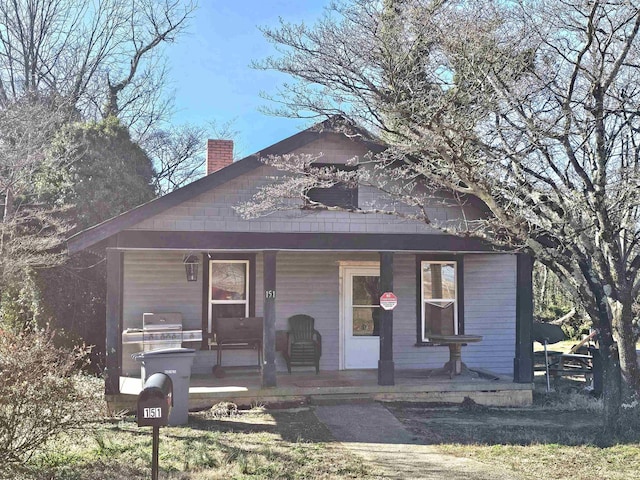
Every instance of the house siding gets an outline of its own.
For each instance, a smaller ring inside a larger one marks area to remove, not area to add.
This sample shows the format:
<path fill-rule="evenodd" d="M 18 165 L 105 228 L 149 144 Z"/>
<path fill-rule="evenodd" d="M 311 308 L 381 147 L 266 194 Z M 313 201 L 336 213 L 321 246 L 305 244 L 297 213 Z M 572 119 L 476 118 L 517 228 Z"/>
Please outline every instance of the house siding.
<path fill-rule="evenodd" d="M 396 255 L 394 257 L 394 292 L 398 298 L 398 305 L 393 311 L 394 324 L 393 335 L 393 356 L 396 369 L 429 368 L 439 368 L 449 359 L 449 353 L 447 347 L 417 347 L 417 324 L 419 320 L 417 314 L 417 297 L 419 293 L 416 276 L 415 255 Z"/>
<path fill-rule="evenodd" d="M 201 329 L 201 311 L 202 281 L 201 268 L 197 282 L 187 282 L 182 252 L 136 251 L 124 253 L 123 304 L 123 328 L 142 328 L 142 318 L 144 313 L 178 312 L 183 315 L 183 329 Z M 140 345 L 127 344 L 123 346 L 123 375 L 139 374 L 139 365 L 131 359 L 131 354 L 140 350 Z"/>
<path fill-rule="evenodd" d="M 471 343 L 463 348 L 462 356 L 465 363 L 501 374 L 512 374 L 515 351 L 515 300 L 516 256 L 508 254 L 491 254 L 487 255 L 469 254 L 464 256 L 464 326 L 466 334 L 475 334 L 484 336 L 480 343 Z M 396 254 L 394 260 L 394 291 L 398 297 L 398 305 L 394 310 L 394 360 L 396 369 L 435 368 L 443 366 L 449 359 L 449 351 L 447 346 L 417 346 L 417 298 L 419 294 L 415 268 L 415 255 Z"/>
<path fill-rule="evenodd" d="M 362 214 L 333 211 L 312 211 L 296 208 L 300 203 L 292 203 L 292 210 L 275 212 L 265 217 L 246 220 L 236 213 L 233 207 L 250 201 L 259 188 L 273 183 L 275 178 L 282 174 L 273 168 L 265 165 L 170 209 L 149 218 L 129 228 L 133 230 L 254 232 L 281 232 L 402 233 L 442 233 L 422 222 L 383 214 Z M 316 141 L 292 153 L 299 154 L 310 154 L 325 153 L 320 161 L 324 163 L 344 163 L 356 156 L 361 156 L 366 153 L 363 146 L 335 134 L 327 138 Z M 370 187 L 360 187 L 358 194 L 360 205 L 367 208 L 375 205 L 394 211 L 410 212 L 410 207 L 395 204 L 390 200 L 385 201 L 378 191 Z M 443 206 L 442 202 L 434 200 L 433 206 L 426 209 L 432 221 L 461 218 L 459 207 Z M 474 218 L 479 214 L 470 207 L 465 207 L 465 218 Z"/>
<path fill-rule="evenodd" d="M 469 255 L 465 257 L 464 270 L 465 292 L 465 333 L 483 335 L 483 340 L 479 343 L 471 344 L 463 348 L 463 360 L 470 365 L 484 368 L 497 373 L 513 374 L 513 361 L 515 354 L 516 293 L 516 283 L 517 263 L 516 255 L 508 254 L 496 255 Z"/>
<path fill-rule="evenodd" d="M 316 156 L 322 154 L 318 159 L 318 163 L 326 163 L 345 164 L 350 161 L 355 157 L 361 157 L 369 153 L 363 144 L 347 139 L 342 134 L 330 133 L 306 145 L 297 149 L 292 153 L 299 154 L 306 154 Z"/>
<path fill-rule="evenodd" d="M 495 254 L 485 255 L 471 254 L 464 257 L 464 279 L 465 333 L 483 335 L 483 342 L 463 347 L 463 360 L 468 364 L 504 374 L 512 374 L 515 349 L 515 290 L 516 262 L 515 255 Z M 339 369 L 340 321 L 340 285 L 339 280 L 340 262 L 378 262 L 380 257 L 376 253 L 332 252 L 279 252 L 277 256 L 276 283 L 277 298 L 276 309 L 276 330 L 287 330 L 287 317 L 302 313 L 314 316 L 316 329 L 321 333 L 323 350 L 320 366 L 322 370 L 335 370 Z M 199 329 L 201 324 L 202 281 L 201 274 L 197 282 L 187 282 L 182 261 L 182 254 L 174 252 L 146 252 L 125 252 L 124 297 L 123 322 L 125 327 L 141 328 L 143 312 L 182 312 L 185 328 Z M 448 359 L 448 347 L 416 347 L 416 290 L 415 254 L 395 254 L 394 259 L 394 291 L 398 297 L 398 305 L 394 311 L 394 360 L 396 369 L 435 368 L 442 366 Z M 256 261 L 256 316 L 263 316 L 263 268 L 262 255 L 258 253 Z M 255 351 L 230 351 L 224 353 L 224 365 L 247 365 L 255 362 Z M 123 350 L 123 374 L 132 376 L 139 371 L 139 366 L 130 359 L 130 354 L 138 350 L 135 345 L 124 345 Z M 286 369 L 281 356 L 277 354 L 277 365 L 279 372 Z"/>

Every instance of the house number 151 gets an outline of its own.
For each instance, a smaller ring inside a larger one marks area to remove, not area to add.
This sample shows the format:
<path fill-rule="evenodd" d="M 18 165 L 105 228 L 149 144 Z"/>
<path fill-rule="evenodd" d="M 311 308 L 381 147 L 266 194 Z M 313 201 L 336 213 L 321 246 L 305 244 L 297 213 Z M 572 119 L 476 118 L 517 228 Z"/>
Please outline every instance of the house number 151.
<path fill-rule="evenodd" d="M 268 299 L 275 299 L 276 297 L 276 291 L 274 290 L 265 290 L 265 298 Z"/>

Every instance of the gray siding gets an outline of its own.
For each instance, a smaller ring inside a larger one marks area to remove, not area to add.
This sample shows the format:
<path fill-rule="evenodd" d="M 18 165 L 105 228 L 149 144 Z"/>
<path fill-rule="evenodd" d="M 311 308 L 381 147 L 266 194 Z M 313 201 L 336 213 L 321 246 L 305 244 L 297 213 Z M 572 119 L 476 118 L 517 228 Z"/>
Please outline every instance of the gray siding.
<path fill-rule="evenodd" d="M 504 374 L 512 374 L 515 351 L 515 337 L 516 259 L 514 255 L 502 254 L 479 255 L 473 254 L 464 256 L 464 299 L 465 333 L 483 335 L 482 342 L 463 347 L 462 355 L 464 363 Z M 441 367 L 449 358 L 448 347 L 416 346 L 418 316 L 416 298 L 419 294 L 416 276 L 415 255 L 394 255 L 394 289 L 398 299 L 398 305 L 394 310 L 394 360 L 396 368 L 401 369 Z"/>
<path fill-rule="evenodd" d="M 242 177 L 229 182 L 222 186 L 150 218 L 131 228 L 135 230 L 192 231 L 273 232 L 295 232 L 394 233 L 439 233 L 438 231 L 421 223 L 378 214 L 364 215 L 345 212 L 316 211 L 314 212 L 296 209 L 284 212 L 276 212 L 264 217 L 249 220 L 245 220 L 236 213 L 233 207 L 250 200 L 259 187 L 269 184 L 276 173 L 271 167 L 263 166 Z"/>
<path fill-rule="evenodd" d="M 270 167 L 262 166 L 221 186 L 150 218 L 132 227 L 134 230 L 187 231 L 273 232 L 410 233 L 440 233 L 439 231 L 423 223 L 382 214 L 357 214 L 344 212 L 306 211 L 297 208 L 284 212 L 275 212 L 265 217 L 249 220 L 242 219 L 232 208 L 241 203 L 248 202 L 261 186 L 269 185 L 280 173 Z M 323 151 L 322 162 L 343 163 L 356 156 L 365 154 L 362 146 L 338 136 L 314 142 L 294 152 L 316 154 Z M 370 188 L 361 188 L 359 192 L 359 204 L 368 207 L 373 205 L 407 211 L 407 207 L 395 206 L 382 200 L 377 191 Z M 442 202 L 434 201 L 433 207 L 428 210 L 434 221 L 461 217 L 459 208 L 442 206 Z M 472 218 L 477 214 L 468 209 L 465 218 Z"/>
<path fill-rule="evenodd" d="M 483 335 L 483 342 L 463 347 L 463 359 L 468 365 L 480 367 L 504 374 L 512 374 L 515 346 L 515 298 L 516 260 L 514 255 L 501 254 L 465 255 L 464 264 L 465 333 Z M 321 370 L 337 370 L 339 365 L 339 321 L 340 317 L 339 261 L 379 261 L 378 254 L 369 253 L 279 252 L 277 256 L 277 277 L 276 330 L 287 330 L 287 317 L 301 312 L 316 318 L 316 327 L 323 336 L 323 354 L 321 358 Z M 143 312 L 179 312 L 183 314 L 185 328 L 199 329 L 201 324 L 202 269 L 197 282 L 186 282 L 181 252 L 125 252 L 124 303 L 123 319 L 125 328 L 141 326 Z M 398 298 L 398 305 L 394 311 L 394 361 L 397 369 L 441 367 L 448 359 L 448 349 L 444 347 L 416 347 L 417 304 L 416 295 L 417 288 L 415 258 L 413 254 L 396 254 L 394 260 L 394 290 Z M 225 365 L 249 365 L 255 362 L 255 351 L 225 351 L 223 358 Z M 256 316 L 263 314 L 263 298 L 262 256 L 258 254 L 256 264 Z M 137 350 L 135 346 L 125 346 L 123 356 L 124 374 L 137 374 L 140 368 L 130 358 L 130 354 Z M 278 368 L 281 372 L 286 368 L 280 355 L 277 355 Z M 203 366 L 203 370 L 210 368 L 213 364 Z"/>
<path fill-rule="evenodd" d="M 277 319 L 276 330 L 288 330 L 287 318 L 296 314 L 308 314 L 315 318 L 315 327 L 322 336 L 322 346 L 321 369 L 338 370 L 339 289 L 338 278 L 338 261 L 340 257 L 333 254 L 306 253 L 296 253 L 282 252 L 278 254 L 277 279 Z"/>
<path fill-rule="evenodd" d="M 501 254 L 499 255 L 469 255 L 465 257 L 464 273 L 465 277 L 465 333 L 483 335 L 483 341 L 463 348 L 463 361 L 499 373 L 512 374 L 515 350 L 516 284 L 516 255 Z"/>
<path fill-rule="evenodd" d="M 277 281 L 277 330 L 287 330 L 287 318 L 295 314 L 304 313 L 314 317 L 316 328 L 322 336 L 322 354 L 320 368 L 328 370 L 337 370 L 339 363 L 339 322 L 340 318 L 339 303 L 339 261 L 378 261 L 378 254 L 344 253 L 298 253 L 282 252 L 278 254 Z"/>
<path fill-rule="evenodd" d="M 355 141 L 351 141 L 340 134 L 329 134 L 296 150 L 294 153 L 301 154 L 317 155 L 321 152 L 322 156 L 318 160 L 319 163 L 327 163 L 344 164 L 356 157 L 361 157 L 368 153 L 367 149 L 362 144 Z"/>
<path fill-rule="evenodd" d="M 416 347 L 417 337 L 417 326 L 419 319 L 417 312 L 417 291 L 419 295 L 416 274 L 415 255 L 394 255 L 394 290 L 398 298 L 398 304 L 394 311 L 394 361 L 396 369 L 427 368 L 439 368 L 448 360 L 448 349 L 440 347 Z"/>
<path fill-rule="evenodd" d="M 183 315 L 183 329 L 201 329 L 202 268 L 200 268 L 197 282 L 187 282 L 182 252 L 169 252 L 138 251 L 124 253 L 123 308 L 123 328 L 141 328 L 143 312 L 178 312 Z M 139 372 L 139 365 L 131 359 L 131 354 L 141 349 L 136 345 L 123 345 L 123 375 L 135 374 Z"/>

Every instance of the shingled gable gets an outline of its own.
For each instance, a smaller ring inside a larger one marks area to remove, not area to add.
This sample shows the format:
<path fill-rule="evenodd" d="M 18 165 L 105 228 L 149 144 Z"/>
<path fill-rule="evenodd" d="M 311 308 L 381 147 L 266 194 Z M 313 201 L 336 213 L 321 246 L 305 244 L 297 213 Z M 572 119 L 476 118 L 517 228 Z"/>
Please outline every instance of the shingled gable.
<path fill-rule="evenodd" d="M 255 153 L 235 162 L 224 168 L 163 196 L 146 203 L 71 236 L 67 240 L 67 248 L 70 255 L 88 248 L 149 218 L 230 181 L 263 165 L 260 159 L 275 155 L 284 155 L 322 138 L 326 134 L 339 132 L 334 126 L 341 119 L 335 118 L 324 121 Z M 353 133 L 354 140 L 365 144 L 368 149 L 375 152 L 383 151 L 385 147 L 365 130 L 352 126 L 348 126 L 349 131 Z"/>

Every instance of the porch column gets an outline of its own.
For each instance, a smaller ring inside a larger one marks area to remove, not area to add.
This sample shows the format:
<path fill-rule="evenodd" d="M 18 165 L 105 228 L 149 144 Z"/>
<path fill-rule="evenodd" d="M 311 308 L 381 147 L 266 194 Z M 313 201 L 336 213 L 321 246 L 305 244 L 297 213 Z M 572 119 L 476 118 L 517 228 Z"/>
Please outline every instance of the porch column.
<path fill-rule="evenodd" d="M 106 304 L 106 336 L 105 349 L 106 357 L 105 390 L 105 395 L 114 395 L 120 393 L 119 385 L 120 369 L 122 351 L 121 344 L 122 322 L 123 272 L 123 252 L 111 248 L 107 248 L 107 281 Z"/>
<path fill-rule="evenodd" d="M 378 364 L 378 385 L 394 385 L 393 338 L 393 310 L 385 310 L 381 308 L 380 343 L 380 358 Z M 380 287 L 381 293 L 388 292 L 393 292 L 393 252 L 380 252 Z"/>
<path fill-rule="evenodd" d="M 533 351 L 532 340 L 533 308 L 533 256 L 526 254 L 517 254 L 516 313 L 516 337 L 514 367 L 514 383 L 531 383 L 533 380 Z"/>
<path fill-rule="evenodd" d="M 262 387 L 276 387 L 276 368 L 275 361 L 276 353 L 275 336 L 276 308 L 276 259 L 277 251 L 263 251 L 263 283 L 264 287 L 263 332 L 263 350 L 262 383 Z"/>

